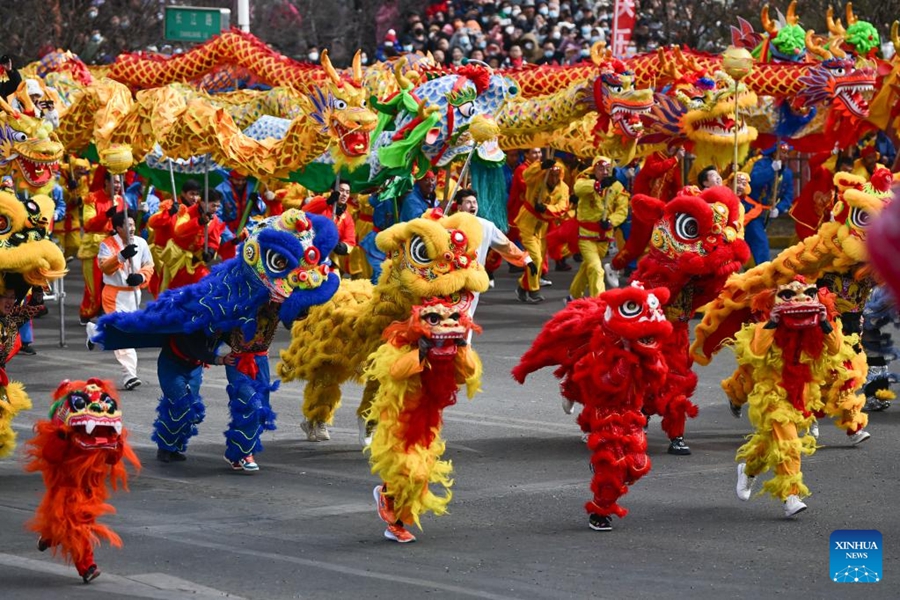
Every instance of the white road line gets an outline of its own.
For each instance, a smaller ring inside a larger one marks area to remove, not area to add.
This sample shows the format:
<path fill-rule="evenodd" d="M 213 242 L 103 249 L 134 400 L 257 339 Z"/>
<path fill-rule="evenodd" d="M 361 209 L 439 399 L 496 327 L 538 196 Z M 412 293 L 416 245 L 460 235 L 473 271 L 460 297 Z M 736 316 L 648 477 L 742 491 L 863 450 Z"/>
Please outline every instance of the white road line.
<path fill-rule="evenodd" d="M 486 591 L 424 579 L 399 575 L 395 573 L 383 573 L 371 570 L 364 570 L 324 561 L 300 558 L 273 553 L 252 550 L 224 544 L 188 539 L 183 536 L 173 539 L 165 535 L 158 535 L 150 531 L 148 535 L 164 539 L 173 544 L 179 543 L 223 552 L 249 556 L 267 561 L 279 561 L 361 578 L 384 581 L 394 584 L 403 584 L 430 589 L 435 589 L 459 595 L 496 600 L 515 600 L 515 597 L 501 595 Z"/>
<path fill-rule="evenodd" d="M 149 573 L 129 577 L 112 574 L 101 569 L 101 575 L 91 583 L 91 588 L 101 593 L 115 594 L 123 596 L 168 600 L 177 598 L 194 599 L 210 599 L 227 597 L 237 600 L 245 600 L 241 597 L 237 596 L 172 576 L 160 573 Z M 74 567 L 61 564 L 0 553 L 0 565 L 69 578 L 73 580 L 73 585 L 84 585 L 77 581 L 79 577 Z"/>

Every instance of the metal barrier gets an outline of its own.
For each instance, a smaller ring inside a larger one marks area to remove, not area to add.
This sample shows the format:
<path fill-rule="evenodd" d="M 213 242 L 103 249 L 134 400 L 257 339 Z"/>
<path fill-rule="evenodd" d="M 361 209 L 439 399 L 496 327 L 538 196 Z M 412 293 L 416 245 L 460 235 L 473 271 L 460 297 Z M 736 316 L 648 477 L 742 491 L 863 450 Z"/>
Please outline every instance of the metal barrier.
<path fill-rule="evenodd" d="M 59 302 L 59 346 L 63 348 L 67 347 L 65 323 L 65 301 L 66 295 L 64 283 L 64 278 L 60 278 L 51 282 L 50 288 L 44 292 L 44 302 Z"/>

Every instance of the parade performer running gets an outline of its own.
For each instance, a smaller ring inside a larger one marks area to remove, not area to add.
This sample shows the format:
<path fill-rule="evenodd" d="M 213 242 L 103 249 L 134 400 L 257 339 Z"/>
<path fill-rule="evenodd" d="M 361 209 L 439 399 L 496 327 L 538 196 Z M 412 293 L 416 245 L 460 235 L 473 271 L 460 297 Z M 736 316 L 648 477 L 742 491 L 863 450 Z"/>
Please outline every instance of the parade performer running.
<path fill-rule="evenodd" d="M 403 524 L 414 524 L 421 529 L 420 516 L 429 511 L 437 515 L 445 514 L 450 497 L 452 463 L 440 459 L 446 444 L 440 436 L 443 410 L 455 403 L 459 386 L 466 385 L 469 398 L 479 391 L 482 366 L 477 354 L 466 343 L 470 330 L 481 331 L 470 321 L 468 314 L 472 296 L 468 291 L 454 298 L 433 298 L 413 307 L 410 320 L 392 323 L 384 332 L 385 342 L 371 356 L 366 375 L 378 381 L 379 387 L 365 420 L 378 422 L 370 448 L 372 471 L 385 481 L 373 490 L 379 517 L 387 523 L 384 537 L 402 543 L 415 541 L 415 537 Z M 433 483 L 443 488 L 447 493 L 440 497 L 428 488 Z"/>
<path fill-rule="evenodd" d="M 591 487 L 593 498 L 584 506 L 589 514 L 589 528 L 598 531 L 611 531 L 611 516 L 624 517 L 628 511 L 617 503 L 631 485 L 650 470 L 642 409 L 646 399 L 661 388 L 668 374 L 668 367 L 663 352 L 665 340 L 671 336 L 674 327 L 666 319 L 662 306 L 670 299 L 667 288 L 645 290 L 640 283 L 633 282 L 630 287 L 606 291 L 598 296 L 571 301 L 547 323 L 511 374 L 521 384 L 529 374 L 547 366 L 558 366 L 554 373 L 560 380 L 564 406 L 570 410 L 575 402 L 584 405 L 577 421 L 587 436 L 592 476 Z"/>
<path fill-rule="evenodd" d="M 46 493 L 28 527 L 39 534 L 38 549 L 44 551 L 50 548 L 68 562 L 72 562 L 86 584 L 101 574 L 94 560 L 93 549 L 103 538 L 116 547 L 123 545 L 120 537 L 106 525 L 96 523 L 98 518 L 116 511 L 107 501 L 111 490 L 127 489 L 126 460 L 138 471 L 141 465 L 127 441 L 127 433 L 123 425 L 121 409 L 113 383 L 93 378 L 86 381 L 63 381 L 53 395 L 54 402 L 47 420 L 40 420 L 35 425 L 36 436 L 28 442 L 30 460 L 26 467 L 29 472 L 42 472 Z"/>
<path fill-rule="evenodd" d="M 323 261 L 337 243 L 337 232 L 330 219 L 293 209 L 261 221 L 244 242 L 238 257 L 220 264 L 198 283 L 167 291 L 143 310 L 133 313 L 114 313 L 101 318 L 90 342 L 108 350 L 124 347 L 167 347 L 179 360 L 165 360 L 159 375 L 166 378 L 153 438 L 166 454 L 159 453 L 160 460 L 182 460 L 185 449 L 204 413 L 195 372 L 200 363 L 224 363 L 227 369 L 229 404 L 232 419 L 226 432 L 226 460 L 236 471 L 258 471 L 253 454 L 262 451 L 261 432 L 275 429 L 275 415 L 269 404 L 269 393 L 278 387 L 269 380 L 268 350 L 279 320 L 289 326 L 312 306 L 330 299 L 340 282 Z M 179 385 L 172 381 L 177 374 Z"/>

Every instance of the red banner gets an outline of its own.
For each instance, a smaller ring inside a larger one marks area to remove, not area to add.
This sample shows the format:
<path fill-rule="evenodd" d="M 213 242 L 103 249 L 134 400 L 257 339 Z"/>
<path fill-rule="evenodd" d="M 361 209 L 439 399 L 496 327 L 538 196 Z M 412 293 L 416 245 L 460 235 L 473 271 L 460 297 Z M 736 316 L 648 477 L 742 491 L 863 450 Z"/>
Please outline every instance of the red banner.
<path fill-rule="evenodd" d="M 614 8 L 611 49 L 615 57 L 624 57 L 627 55 L 632 36 L 635 23 L 635 0 L 615 0 Z"/>

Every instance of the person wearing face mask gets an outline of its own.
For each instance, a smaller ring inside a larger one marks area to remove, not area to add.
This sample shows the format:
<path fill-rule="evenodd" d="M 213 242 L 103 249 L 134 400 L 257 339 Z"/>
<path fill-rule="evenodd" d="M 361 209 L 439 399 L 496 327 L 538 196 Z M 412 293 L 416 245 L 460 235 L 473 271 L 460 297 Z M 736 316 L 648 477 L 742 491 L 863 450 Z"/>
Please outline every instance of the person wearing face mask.
<path fill-rule="evenodd" d="M 320 56 L 319 51 L 317 47 L 314 46 L 309 49 L 307 56 L 308 62 L 313 63 L 318 63 Z"/>
<path fill-rule="evenodd" d="M 536 61 L 536 65 L 558 65 L 558 57 L 555 46 L 552 41 L 547 41 L 543 44 L 542 57 Z"/>

